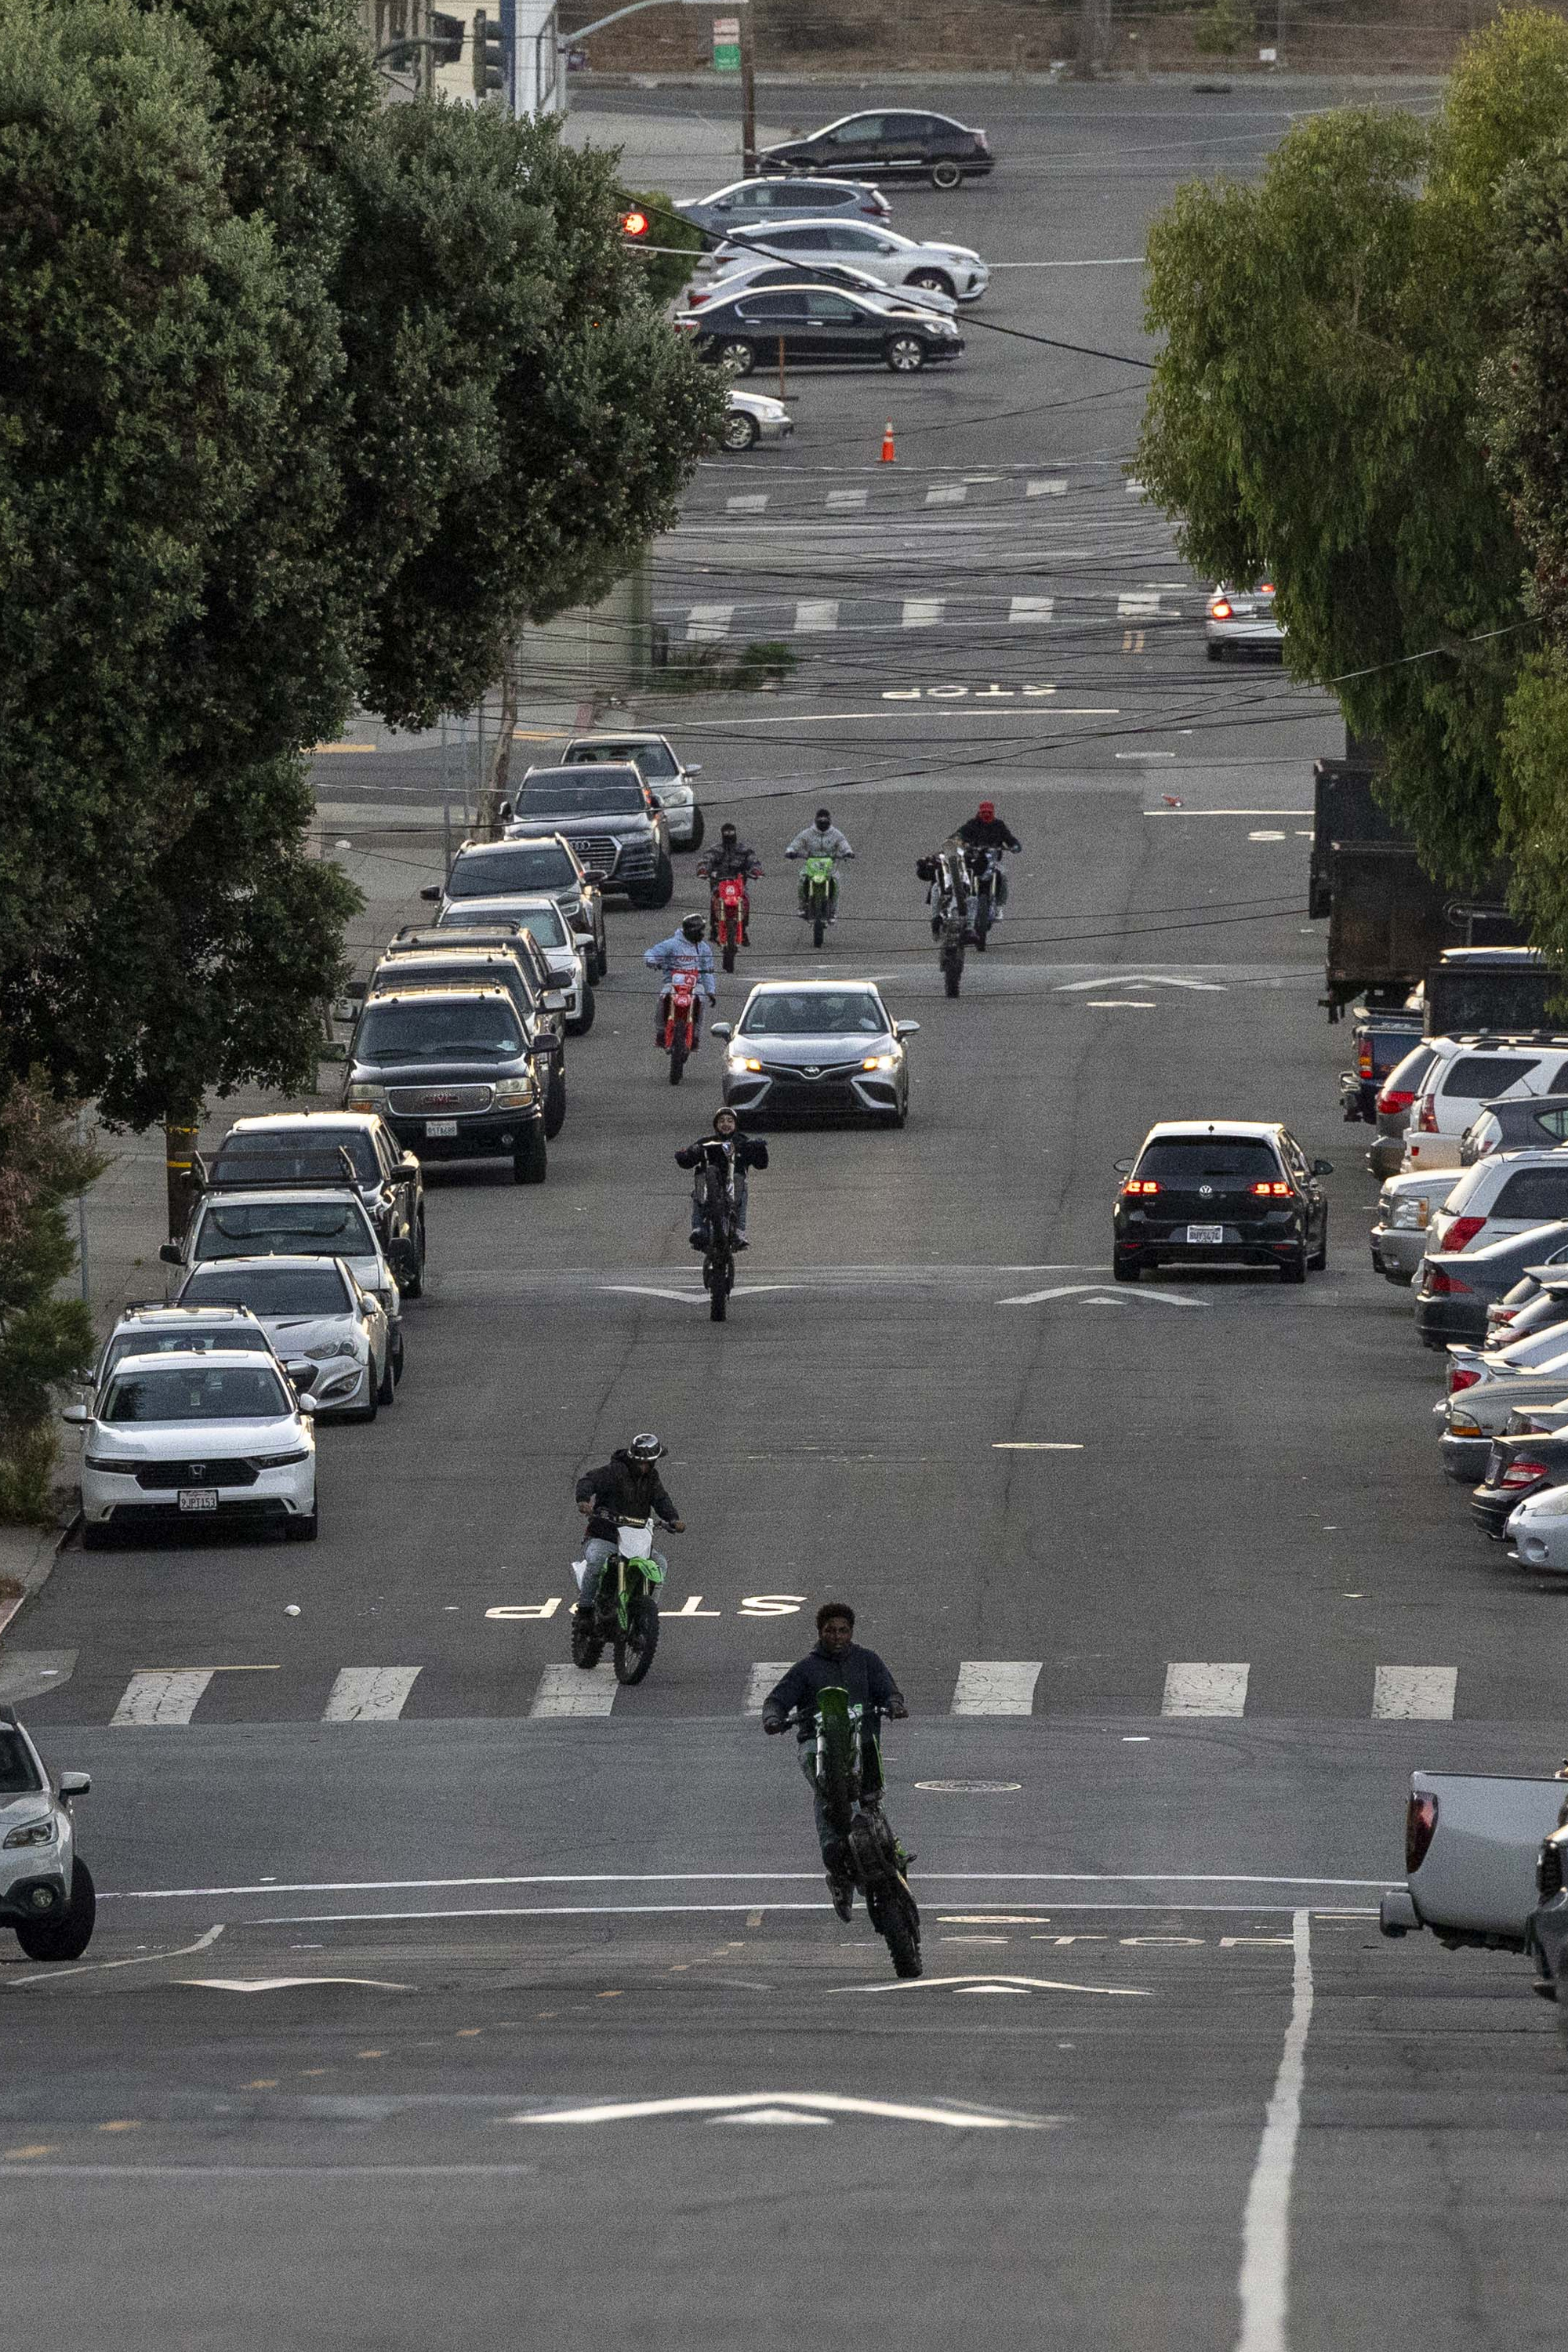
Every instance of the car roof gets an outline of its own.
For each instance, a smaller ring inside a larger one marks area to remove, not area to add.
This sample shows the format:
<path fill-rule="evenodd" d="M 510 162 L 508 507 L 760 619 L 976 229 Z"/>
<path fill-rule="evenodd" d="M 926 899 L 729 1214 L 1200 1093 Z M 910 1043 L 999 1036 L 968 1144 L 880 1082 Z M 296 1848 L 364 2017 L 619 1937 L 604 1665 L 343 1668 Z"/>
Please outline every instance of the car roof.
<path fill-rule="evenodd" d="M 521 787 L 554 778 L 564 778 L 575 789 L 582 782 L 580 772 L 561 762 L 531 766 L 525 772 Z M 640 783 L 644 781 L 634 761 L 606 762 L 599 764 L 597 773 L 600 779 L 614 776 L 618 769 L 622 769 Z"/>
<path fill-rule="evenodd" d="M 1511 1116 L 1520 1112 L 1538 1113 L 1542 1111 L 1568 1108 L 1568 1093 L 1557 1092 L 1541 1096 L 1508 1097 L 1490 1099 L 1480 1104 L 1478 1115 L 1492 1114 Z"/>
<path fill-rule="evenodd" d="M 324 1265 L 334 1265 L 353 1279 L 351 1266 L 338 1254 L 258 1253 L 203 1262 L 191 1270 L 193 1276 L 199 1272 L 205 1276 L 218 1271 L 274 1270 L 317 1271 Z M 224 1311 L 220 1302 L 215 1301 L 211 1307 L 196 1307 L 184 1311 L 197 1314 Z M 254 1310 L 246 1306 L 229 1310 L 254 1318 Z"/>
<path fill-rule="evenodd" d="M 323 1129 L 342 1129 L 373 1131 L 382 1125 L 379 1114 L 342 1109 L 327 1111 L 303 1111 L 247 1116 L 235 1119 L 229 1130 L 230 1135 L 282 1131 L 303 1126 Z"/>
<path fill-rule="evenodd" d="M 727 184 L 697 202 L 703 204 L 711 204 L 725 195 L 749 192 L 763 188 L 774 189 L 780 184 L 777 176 L 770 174 L 756 174 L 734 183 Z M 814 181 L 808 174 L 792 184 L 819 188 L 828 188 L 846 193 L 863 194 L 867 192 L 863 184 L 846 181 Z"/>
<path fill-rule="evenodd" d="M 849 974 L 840 979 L 827 980 L 764 980 L 753 983 L 748 1001 L 765 994 L 781 993 L 799 994 L 807 993 L 839 994 L 850 990 L 861 990 L 880 995 L 879 985 L 875 980 Z"/>
<path fill-rule="evenodd" d="M 526 892 L 519 891 L 465 897 L 447 901 L 448 905 L 468 908 L 486 908 L 503 905 L 535 911 L 552 910 L 559 914 L 560 908 L 553 896 L 547 892 Z M 484 925 L 454 925 L 440 927 L 446 935 L 451 936 L 467 929 L 484 929 Z"/>
<path fill-rule="evenodd" d="M 576 853 L 569 837 L 556 831 L 542 830 L 533 833 L 507 834 L 500 842 L 486 843 L 464 842 L 459 847 L 458 856 L 465 850 L 480 848 L 553 846 L 574 857 Z"/>
<path fill-rule="evenodd" d="M 458 990 L 422 988 L 416 983 L 381 993 L 376 1000 L 381 1004 L 403 1003 L 435 1002 L 448 1005 L 455 995 L 460 1000 L 466 996 L 503 1003 L 510 1007 L 512 1002 L 510 992 L 499 986 L 476 979 L 471 986 Z"/>
<path fill-rule="evenodd" d="M 1148 1131 L 1144 1143 L 1173 1137 L 1204 1137 L 1209 1135 L 1260 1139 L 1274 1140 L 1284 1131 L 1282 1122 L 1221 1118 L 1207 1120 L 1199 1119 L 1157 1121 Z"/>
<path fill-rule="evenodd" d="M 621 730 L 605 730 L 596 733 L 580 734 L 573 737 L 566 746 L 567 753 L 582 745 L 604 742 L 618 742 L 645 744 L 657 743 L 674 752 L 667 736 L 653 730 L 633 729 Z M 618 763 L 604 762 L 607 766 Z"/>
<path fill-rule="evenodd" d="M 847 224 L 830 215 L 819 217 L 809 215 L 794 218 L 781 225 L 781 231 L 786 228 L 792 232 L 816 227 L 829 227 L 837 231 L 859 224 Z M 742 232 L 752 250 L 756 250 L 754 240 L 764 239 L 770 232 L 765 229 L 748 229 Z M 868 222 L 864 225 L 871 234 L 893 236 L 901 234 L 884 227 L 879 227 Z M 900 236 L 900 242 L 914 242 Z"/>
<path fill-rule="evenodd" d="M 229 1368 L 254 1369 L 258 1362 L 257 1351 L 212 1349 L 191 1353 L 190 1361 L 205 1370 Z M 142 1355 L 130 1354 L 121 1360 L 110 1377 L 116 1378 L 142 1368 L 146 1369 L 166 1370 L 178 1365 L 180 1359 L 176 1350 Z M 268 1356 L 261 1360 L 274 1369 L 279 1369 L 275 1358 Z"/>
<path fill-rule="evenodd" d="M 197 1319 L 223 1317 L 239 1319 L 255 1319 L 251 1308 L 237 1303 L 216 1301 L 206 1304 L 185 1306 L 177 1303 L 165 1305 L 150 1303 L 123 1309 L 110 1334 L 114 1337 L 131 1322 L 143 1325 L 167 1318 L 174 1327 Z"/>
<path fill-rule="evenodd" d="M 356 1186 L 346 1182 L 334 1186 L 312 1184 L 268 1188 L 237 1186 L 201 1196 L 198 1205 L 227 1210 L 238 1205 L 286 1205 L 290 1199 L 296 1202 L 353 1203 L 363 1210 Z"/>

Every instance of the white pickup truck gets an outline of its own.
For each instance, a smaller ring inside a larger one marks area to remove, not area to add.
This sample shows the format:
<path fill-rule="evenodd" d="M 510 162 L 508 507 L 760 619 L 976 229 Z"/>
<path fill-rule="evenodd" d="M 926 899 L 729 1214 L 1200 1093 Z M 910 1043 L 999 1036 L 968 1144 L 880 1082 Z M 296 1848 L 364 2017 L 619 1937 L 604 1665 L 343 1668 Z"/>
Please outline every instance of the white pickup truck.
<path fill-rule="evenodd" d="M 1379 1922 L 1383 1935 L 1396 1938 L 1426 1927 L 1449 1949 L 1466 1945 L 1530 1953 L 1536 1962 L 1539 1990 L 1552 1998 L 1562 1990 L 1563 2029 L 1568 2033 L 1568 1785 L 1563 1778 L 1416 1771 L 1412 1774 L 1405 1837 L 1406 1887 L 1383 1896 Z"/>

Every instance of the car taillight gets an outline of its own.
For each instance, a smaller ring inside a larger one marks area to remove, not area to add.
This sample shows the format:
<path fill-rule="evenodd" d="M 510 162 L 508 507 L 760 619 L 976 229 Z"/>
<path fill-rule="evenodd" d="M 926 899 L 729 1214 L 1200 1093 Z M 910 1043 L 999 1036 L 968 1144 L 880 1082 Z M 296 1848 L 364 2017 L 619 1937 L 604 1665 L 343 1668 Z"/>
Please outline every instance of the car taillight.
<path fill-rule="evenodd" d="M 1484 1216 L 1458 1216 L 1451 1223 L 1444 1238 L 1444 1249 L 1452 1252 L 1461 1252 L 1483 1227 L 1486 1222 Z"/>
<path fill-rule="evenodd" d="M 1133 1196 L 1151 1196 L 1158 1194 L 1161 1188 L 1157 1180 L 1139 1179 L 1127 1180 L 1122 1189 L 1125 1195 Z"/>
<path fill-rule="evenodd" d="M 1216 598 L 1212 601 L 1208 609 L 1210 617 L 1215 619 L 1223 620 L 1231 616 L 1232 607 L 1228 601 L 1223 598 Z"/>
<path fill-rule="evenodd" d="M 1357 1063 L 1359 1074 L 1363 1077 L 1371 1077 L 1373 1074 L 1373 1052 L 1370 1043 L 1363 1043 L 1357 1047 Z"/>
<path fill-rule="evenodd" d="M 1408 1874 L 1418 1870 L 1431 1844 L 1438 1822 L 1438 1801 L 1435 1794 L 1428 1792 L 1412 1793 L 1408 1801 L 1405 1834 L 1405 1864 Z"/>
<path fill-rule="evenodd" d="M 1248 1187 L 1249 1192 L 1256 1197 L 1266 1198 L 1291 1197 L 1292 1188 L 1288 1181 L 1274 1180 L 1256 1181 Z"/>
<path fill-rule="evenodd" d="M 977 148 L 983 152 L 989 152 L 987 133 L 983 130 L 976 130 L 973 133 Z"/>
<path fill-rule="evenodd" d="M 1415 1124 L 1419 1132 L 1435 1134 L 1438 1131 L 1435 1106 L 1435 1097 L 1429 1094 L 1421 1097 Z"/>
<path fill-rule="evenodd" d="M 1427 1296 L 1469 1295 L 1470 1287 L 1466 1282 L 1443 1269 L 1433 1269 L 1427 1279 Z"/>
<path fill-rule="evenodd" d="M 1510 1466 L 1498 1483 L 1503 1488 L 1514 1488 L 1532 1484 L 1548 1475 L 1547 1465 L 1532 1459 L 1519 1457 Z"/>
<path fill-rule="evenodd" d="M 700 290 L 694 289 L 687 294 L 687 306 L 689 310 L 700 307 L 710 298 L 711 289 Z"/>
<path fill-rule="evenodd" d="M 1258 584 L 1256 593 L 1265 595 L 1273 595 L 1275 592 L 1274 584 L 1268 582 L 1262 582 Z"/>
<path fill-rule="evenodd" d="M 1451 1395 L 1463 1391 L 1471 1386 L 1479 1383 L 1481 1376 L 1478 1370 L 1463 1368 L 1451 1364 L 1447 1379 L 1447 1393 Z"/>
<path fill-rule="evenodd" d="M 1376 1098 L 1375 1108 L 1380 1115 L 1388 1116 L 1407 1109 L 1415 1098 L 1413 1090 L 1384 1088 Z"/>

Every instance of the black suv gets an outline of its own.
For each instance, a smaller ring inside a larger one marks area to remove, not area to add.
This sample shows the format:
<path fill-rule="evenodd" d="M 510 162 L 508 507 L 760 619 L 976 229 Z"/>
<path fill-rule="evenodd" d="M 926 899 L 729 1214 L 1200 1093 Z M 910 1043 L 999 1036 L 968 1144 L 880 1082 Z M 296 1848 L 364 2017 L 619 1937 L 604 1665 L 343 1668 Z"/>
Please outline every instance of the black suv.
<path fill-rule="evenodd" d="M 268 1183 L 352 1185 L 370 1216 L 403 1297 L 416 1298 L 422 1296 L 426 1247 L 423 1172 L 417 1157 L 405 1150 L 382 1118 L 370 1111 L 271 1114 L 237 1119 L 199 1172 L 205 1190 L 249 1189 Z"/>
<path fill-rule="evenodd" d="M 674 884 L 668 829 L 657 798 L 634 763 L 540 767 L 528 771 L 511 804 L 502 803 L 502 819 L 537 834 L 558 834 L 569 842 L 600 891 L 625 894 L 634 906 L 658 909 L 670 903 Z M 485 851 L 486 856 L 508 851 L 515 845 L 502 842 Z M 516 885 L 497 885 L 501 895 Z"/>
<path fill-rule="evenodd" d="M 949 318 L 902 301 L 891 292 L 882 299 L 809 283 L 792 287 L 744 289 L 726 299 L 714 299 L 698 311 L 678 313 L 674 324 L 692 335 L 698 357 L 723 364 L 732 374 L 744 377 L 782 346 L 787 362 L 824 363 L 881 363 L 896 373 L 913 373 L 931 363 L 956 357 L 964 348 L 963 338 Z"/>
<path fill-rule="evenodd" d="M 414 988 L 470 990 L 477 984 L 501 986 L 512 996 L 530 1042 L 542 1094 L 545 1138 L 552 1141 L 565 1120 L 566 1078 L 563 1042 L 546 1028 L 532 981 L 512 947 L 456 945 L 449 946 L 384 953 L 363 989 L 364 1001 Z M 542 1045 L 542 1034 L 552 1041 Z M 452 941 L 452 933 L 440 935 Z"/>
<path fill-rule="evenodd" d="M 1317 1179 L 1333 1171 L 1326 1160 L 1308 1161 L 1299 1143 L 1280 1124 L 1246 1121 L 1165 1121 L 1152 1128 L 1135 1161 L 1117 1163 L 1125 1177 L 1113 1215 L 1113 1272 L 1119 1281 L 1136 1281 L 1144 1268 L 1163 1264 L 1220 1263 L 1278 1265 L 1284 1281 L 1297 1283 L 1327 1265 L 1328 1205 Z"/>
<path fill-rule="evenodd" d="M 904 110 L 854 114 L 837 121 L 811 134 L 759 152 L 756 170 L 764 176 L 804 172 L 872 181 L 927 177 L 938 189 L 953 189 L 966 177 L 988 175 L 994 163 L 984 131 L 968 128 L 943 114 Z"/>
<path fill-rule="evenodd" d="M 349 1108 L 378 1111 L 404 1144 L 416 1149 L 426 1161 L 509 1157 L 518 1183 L 542 1183 L 547 1174 L 547 1148 L 534 1055 L 541 1040 L 530 1040 L 511 993 L 498 986 L 476 985 L 467 991 L 411 989 L 367 999 L 351 1044 L 344 1099 Z"/>
<path fill-rule="evenodd" d="M 573 845 L 559 833 L 539 833 L 495 843 L 464 842 L 456 853 L 445 885 L 422 887 L 420 898 L 435 902 L 463 898 L 487 898 L 544 892 L 554 898 L 584 950 L 590 981 L 596 982 L 607 973 L 607 945 L 601 892 Z"/>

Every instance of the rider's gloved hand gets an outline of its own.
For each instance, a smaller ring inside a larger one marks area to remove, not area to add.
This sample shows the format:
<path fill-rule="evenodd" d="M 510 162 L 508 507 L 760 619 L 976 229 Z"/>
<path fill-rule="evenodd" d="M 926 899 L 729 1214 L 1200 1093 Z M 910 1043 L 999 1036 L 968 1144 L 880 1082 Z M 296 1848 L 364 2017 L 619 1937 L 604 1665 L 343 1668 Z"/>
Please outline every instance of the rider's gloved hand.
<path fill-rule="evenodd" d="M 775 1715 L 763 1717 L 763 1725 L 764 1732 L 771 1736 L 780 1734 L 785 1729 L 784 1718 Z"/>
<path fill-rule="evenodd" d="M 686 1532 L 686 1523 L 678 1518 L 665 1523 L 670 1532 Z"/>
<path fill-rule="evenodd" d="M 906 1704 L 900 1699 L 889 1704 L 887 1712 L 891 1719 L 900 1720 L 907 1719 L 909 1710 Z"/>

